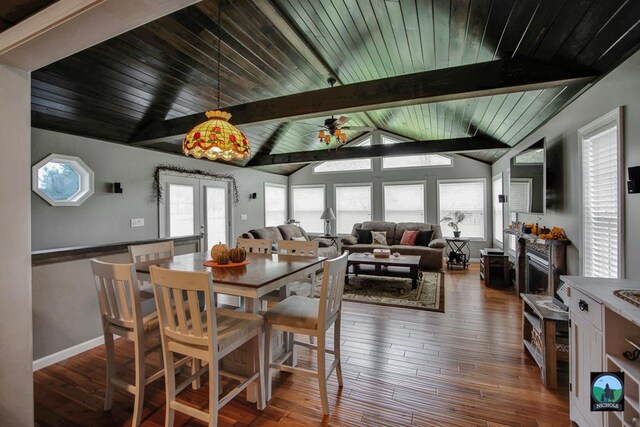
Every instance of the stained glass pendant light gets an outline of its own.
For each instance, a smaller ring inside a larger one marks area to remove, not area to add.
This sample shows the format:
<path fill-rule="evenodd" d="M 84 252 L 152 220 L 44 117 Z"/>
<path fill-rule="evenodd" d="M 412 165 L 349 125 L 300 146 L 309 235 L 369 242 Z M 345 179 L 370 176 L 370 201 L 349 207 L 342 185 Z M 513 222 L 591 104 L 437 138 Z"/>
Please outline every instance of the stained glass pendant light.
<path fill-rule="evenodd" d="M 223 1 L 218 3 L 218 17 L 217 21 L 218 29 L 217 62 L 217 110 L 206 112 L 207 121 L 196 126 L 187 133 L 182 142 L 182 150 L 185 155 L 200 158 L 205 157 L 210 160 L 222 159 L 227 161 L 234 160 L 241 160 L 250 157 L 250 145 L 244 134 L 229 122 L 231 114 L 220 110 L 220 71 L 221 49 L 220 45 L 221 33 L 221 8 Z"/>

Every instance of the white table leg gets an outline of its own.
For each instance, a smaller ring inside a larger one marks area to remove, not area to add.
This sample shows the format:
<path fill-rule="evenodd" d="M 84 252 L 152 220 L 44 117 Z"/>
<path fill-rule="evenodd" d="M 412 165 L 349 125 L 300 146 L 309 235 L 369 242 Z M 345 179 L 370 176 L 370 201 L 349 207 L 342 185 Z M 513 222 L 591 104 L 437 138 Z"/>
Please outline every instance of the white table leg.
<path fill-rule="evenodd" d="M 260 304 L 260 300 L 246 297 L 244 298 L 245 304 L 245 311 L 251 313 L 257 314 L 259 310 Z M 253 350 L 252 346 L 245 346 L 247 350 L 246 358 L 249 370 L 250 368 L 252 373 L 261 368 L 255 366 L 256 357 L 254 357 Z M 247 401 L 252 402 L 257 402 L 257 395 L 258 397 L 257 388 L 257 384 L 254 382 L 248 386 L 246 390 L 247 392 Z"/>

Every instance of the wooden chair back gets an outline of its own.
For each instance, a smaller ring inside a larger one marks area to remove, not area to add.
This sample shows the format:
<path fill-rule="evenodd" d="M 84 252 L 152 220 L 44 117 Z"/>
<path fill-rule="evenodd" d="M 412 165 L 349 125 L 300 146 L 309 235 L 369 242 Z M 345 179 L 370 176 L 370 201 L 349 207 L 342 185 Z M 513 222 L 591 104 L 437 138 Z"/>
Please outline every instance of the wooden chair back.
<path fill-rule="evenodd" d="M 321 291 L 319 299 L 318 328 L 325 328 L 332 324 L 341 308 L 344 288 L 345 284 L 345 276 L 347 268 L 348 251 L 345 251 L 340 257 L 325 261 L 323 265 L 323 278 L 321 286 Z"/>
<path fill-rule="evenodd" d="M 318 256 L 318 249 L 319 241 L 306 241 L 284 240 L 278 240 L 278 253 L 282 255 L 312 256 Z"/>
<path fill-rule="evenodd" d="M 237 243 L 238 247 L 245 249 L 249 253 L 254 253 L 271 254 L 272 242 L 268 239 L 256 239 L 238 238 Z"/>
<path fill-rule="evenodd" d="M 141 302 L 135 268 L 134 264 L 113 264 L 92 259 L 91 263 L 103 321 L 126 329 L 141 330 L 143 325 L 142 318 Z"/>
<path fill-rule="evenodd" d="M 212 277 L 211 272 L 188 272 L 165 269 L 157 266 L 150 266 L 150 272 L 158 313 L 160 330 L 162 338 L 168 342 L 180 343 L 192 346 L 211 347 L 214 352 L 217 347 L 216 320 Z M 204 292 L 206 309 L 201 312 L 197 292 Z M 170 351 L 181 352 L 173 346 L 169 345 Z M 208 331 L 215 331 L 210 335 Z"/>
<path fill-rule="evenodd" d="M 135 263 L 154 260 L 164 258 L 173 257 L 175 254 L 173 241 L 162 242 L 140 245 L 136 245 L 128 247 L 131 262 Z"/>

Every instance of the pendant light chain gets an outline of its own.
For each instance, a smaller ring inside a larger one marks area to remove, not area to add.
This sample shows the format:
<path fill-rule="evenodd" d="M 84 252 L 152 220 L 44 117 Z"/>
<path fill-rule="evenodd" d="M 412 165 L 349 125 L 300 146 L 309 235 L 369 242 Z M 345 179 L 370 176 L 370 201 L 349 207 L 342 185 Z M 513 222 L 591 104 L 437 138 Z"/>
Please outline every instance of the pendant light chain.
<path fill-rule="evenodd" d="M 217 43 L 218 43 L 217 50 L 217 109 L 220 110 L 220 90 L 221 68 L 221 63 L 220 65 L 221 57 L 221 12 L 222 4 L 224 0 L 219 0 L 218 5 L 217 25 L 218 35 L 217 33 L 218 38 Z"/>

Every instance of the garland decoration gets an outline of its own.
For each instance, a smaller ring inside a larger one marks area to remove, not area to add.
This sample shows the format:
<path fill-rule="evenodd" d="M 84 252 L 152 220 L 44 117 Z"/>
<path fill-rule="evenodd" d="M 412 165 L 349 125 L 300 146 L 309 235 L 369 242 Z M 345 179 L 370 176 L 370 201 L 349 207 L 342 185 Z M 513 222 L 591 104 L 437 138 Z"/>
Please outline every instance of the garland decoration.
<path fill-rule="evenodd" d="M 233 200 L 234 206 L 238 205 L 240 199 L 236 180 L 233 174 L 223 174 L 215 173 L 203 170 L 193 169 L 189 169 L 179 166 L 162 164 L 155 168 L 154 172 L 153 189 L 157 199 L 161 204 L 163 199 L 162 192 L 162 188 L 160 184 L 160 176 L 161 172 L 172 172 L 196 178 L 200 176 L 204 176 L 212 179 L 216 181 L 225 181 L 230 182 L 232 186 Z"/>

